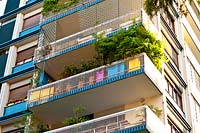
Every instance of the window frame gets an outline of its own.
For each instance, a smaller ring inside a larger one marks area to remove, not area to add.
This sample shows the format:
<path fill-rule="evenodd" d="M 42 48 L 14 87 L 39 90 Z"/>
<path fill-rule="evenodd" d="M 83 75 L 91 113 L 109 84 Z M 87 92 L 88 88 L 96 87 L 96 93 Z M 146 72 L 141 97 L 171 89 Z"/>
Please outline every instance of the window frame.
<path fill-rule="evenodd" d="M 167 54 L 169 56 L 170 60 L 172 60 L 176 67 L 179 69 L 179 53 L 175 48 L 174 46 L 169 40 L 166 36 L 162 30 L 162 35 L 164 38 L 164 40 L 166 40 L 168 44 L 164 44 L 164 50 Z M 168 48 L 170 45 L 170 49 L 171 47 L 173 54 L 174 52 L 176 56 L 174 57 L 172 53 L 172 55 L 168 53 L 170 52 L 167 51 L 167 49 L 165 45 L 169 45 Z"/>
<path fill-rule="evenodd" d="M 174 123 L 168 116 L 167 121 L 167 125 L 169 125 L 171 132 L 170 133 L 183 133 Z M 173 129 L 174 129 L 174 130 L 173 131 Z M 175 129 L 175 132 L 174 131 Z"/>
<path fill-rule="evenodd" d="M 34 52 L 37 47 L 35 44 L 34 46 L 32 46 L 28 48 L 18 52 L 17 53 L 16 63 L 15 66 L 21 65 L 27 62 L 33 61 L 34 56 Z M 34 49 L 33 52 L 32 57 L 30 58 L 24 58 L 23 61 L 18 61 L 20 62 L 17 61 L 19 54 L 28 50 L 31 50 L 29 49 Z"/>
<path fill-rule="evenodd" d="M 182 93 L 178 87 L 173 81 L 166 73 L 165 71 L 165 80 L 167 83 L 167 91 L 170 96 L 174 101 L 180 108 L 183 112 L 183 102 Z"/>
<path fill-rule="evenodd" d="M 22 31 L 24 31 L 37 25 L 40 23 L 41 13 L 42 12 L 37 12 L 39 13 L 36 13 L 30 16 L 26 17 L 24 17 L 23 22 Z M 38 15 L 39 15 L 39 20 L 36 21 L 39 21 L 35 24 L 27 27 L 27 25 L 25 28 L 25 24 L 27 20 L 32 18 Z"/>

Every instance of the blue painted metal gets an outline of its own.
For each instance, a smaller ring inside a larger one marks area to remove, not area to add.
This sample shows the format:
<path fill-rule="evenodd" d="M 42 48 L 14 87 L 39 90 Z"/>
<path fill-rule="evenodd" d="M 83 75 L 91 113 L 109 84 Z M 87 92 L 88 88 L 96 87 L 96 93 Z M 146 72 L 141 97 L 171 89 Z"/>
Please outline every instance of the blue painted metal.
<path fill-rule="evenodd" d="M 53 96 L 47 99 L 46 101 L 48 102 L 55 101 L 55 100 L 63 98 L 69 96 L 74 95 L 78 93 L 79 93 L 93 89 L 97 88 L 98 87 L 103 86 L 107 84 L 108 84 L 121 80 L 134 76 L 144 73 L 144 67 L 140 67 L 140 69 L 117 76 L 110 78 L 107 79 L 93 84 L 89 85 L 76 89 L 72 90 L 68 92 L 66 92 L 62 94 L 55 96 Z M 34 101 L 36 102 L 33 102 L 27 105 L 30 107 L 32 107 L 42 104 L 38 101 Z"/>
<path fill-rule="evenodd" d="M 120 130 L 112 132 L 114 133 L 133 133 L 142 131 L 146 130 L 148 133 L 145 122 L 144 124 L 142 124 L 135 126 L 127 128 Z"/>
<path fill-rule="evenodd" d="M 104 0 L 94 0 L 92 1 L 87 3 L 74 8 L 63 13 L 61 13 L 57 15 L 54 17 L 50 18 L 45 21 L 41 23 L 42 26 L 57 20 L 70 15 L 74 13 L 85 9 L 90 7 L 103 1 Z"/>
<path fill-rule="evenodd" d="M 31 113 L 28 109 L 27 102 L 21 102 L 21 103 L 6 107 L 5 106 L 4 114 L 1 118 L 0 116 L 0 123 L 8 122 L 8 121 L 24 116 L 25 114 L 29 114 Z"/>
<path fill-rule="evenodd" d="M 40 29 L 38 30 L 25 35 L 12 40 L 6 42 L 2 44 L 0 44 L 0 50 L 3 49 L 4 49 L 10 46 L 15 44 L 16 43 L 31 37 L 37 35 L 39 33 Z"/>
<path fill-rule="evenodd" d="M 5 107 L 4 114 L 4 116 L 7 116 L 12 115 L 17 113 L 22 112 L 27 110 L 27 102 L 20 102 L 22 103 L 12 105 L 10 106 Z"/>
<path fill-rule="evenodd" d="M 28 4 L 29 4 L 38 0 L 29 0 L 25 3 Z"/>
<path fill-rule="evenodd" d="M 35 70 L 35 66 L 28 68 L 18 72 L 14 73 L 11 74 L 3 77 L 0 77 L 0 83 L 3 83 L 7 81 L 15 78 L 18 77 L 22 76 L 26 74 L 34 71 Z"/>
<path fill-rule="evenodd" d="M 20 71 L 22 71 L 29 68 L 34 67 L 34 65 L 33 61 L 30 61 L 21 65 L 19 65 L 17 66 L 12 69 L 12 73 L 16 73 Z"/>
<path fill-rule="evenodd" d="M 34 26 L 25 30 L 19 33 L 21 34 L 19 36 L 21 37 L 36 31 L 40 30 L 40 25 L 35 25 L 37 26 Z"/>
<path fill-rule="evenodd" d="M 41 73 L 40 71 L 40 74 L 38 86 L 40 86 L 44 85 L 48 83 L 49 77 L 43 70 Z"/>

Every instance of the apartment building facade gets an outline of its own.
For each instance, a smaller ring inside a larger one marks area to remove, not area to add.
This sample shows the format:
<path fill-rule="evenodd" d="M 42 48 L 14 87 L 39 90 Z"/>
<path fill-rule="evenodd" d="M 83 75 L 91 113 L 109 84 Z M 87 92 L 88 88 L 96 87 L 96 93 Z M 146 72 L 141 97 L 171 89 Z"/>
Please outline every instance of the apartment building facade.
<path fill-rule="evenodd" d="M 183 14 L 180 9 L 182 2 L 174 0 L 172 5 L 169 8 L 168 12 L 161 10 L 153 18 L 149 17 L 145 11 L 144 0 L 77 0 L 67 8 L 62 10 L 47 14 L 42 13 L 42 6 L 44 6 L 44 1 L 40 0 L 1 0 L 0 5 L 0 96 L 0 132 L 7 133 L 30 132 L 31 120 L 28 116 L 30 114 L 35 117 L 34 124 L 37 127 L 41 122 L 44 126 L 48 125 L 48 133 L 91 133 L 106 132 L 127 133 L 138 132 L 167 133 L 198 133 L 200 125 L 200 11 L 200 7 L 196 0 L 189 1 L 185 1 L 184 9 L 188 14 Z M 72 66 L 76 67 L 81 66 L 82 62 L 90 62 L 97 53 L 94 43 L 99 41 L 96 36 L 102 35 L 106 38 L 111 38 L 119 34 L 122 29 L 126 33 L 135 27 L 140 27 L 144 31 L 149 31 L 155 34 L 163 44 L 166 61 L 162 63 L 161 69 L 158 69 L 147 53 L 140 53 L 134 56 L 121 59 L 73 74 L 63 76 L 63 70 L 68 66 Z M 73 110 L 81 104 L 85 109 L 82 115 L 87 116 L 90 120 L 80 122 L 73 125 L 66 125 L 62 122 L 66 119 L 73 117 Z M 25 116 L 28 123 L 16 126 L 16 123 L 21 123 Z M 72 2 L 73 0 L 61 1 L 61 3 Z"/>

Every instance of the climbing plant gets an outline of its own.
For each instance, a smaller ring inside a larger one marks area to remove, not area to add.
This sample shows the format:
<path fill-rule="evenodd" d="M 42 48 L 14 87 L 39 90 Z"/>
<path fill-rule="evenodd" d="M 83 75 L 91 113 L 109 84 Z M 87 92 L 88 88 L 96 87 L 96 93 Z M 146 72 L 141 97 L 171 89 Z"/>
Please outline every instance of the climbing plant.
<path fill-rule="evenodd" d="M 26 114 L 17 121 L 14 125 L 16 128 L 20 129 L 20 133 L 42 133 L 50 130 L 49 126 L 50 125 L 39 122 L 37 122 L 33 114 L 30 114 L 28 113 Z M 23 127 L 25 128 L 20 128 Z"/>

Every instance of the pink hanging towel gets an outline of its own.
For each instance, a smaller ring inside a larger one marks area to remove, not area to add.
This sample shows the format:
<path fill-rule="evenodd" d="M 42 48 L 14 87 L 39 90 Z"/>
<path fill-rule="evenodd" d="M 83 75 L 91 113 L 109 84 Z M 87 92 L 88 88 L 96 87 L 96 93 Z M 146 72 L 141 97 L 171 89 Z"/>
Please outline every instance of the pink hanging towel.
<path fill-rule="evenodd" d="M 99 82 L 103 80 L 104 78 L 104 70 L 103 69 L 97 72 L 96 73 L 96 82 Z"/>

